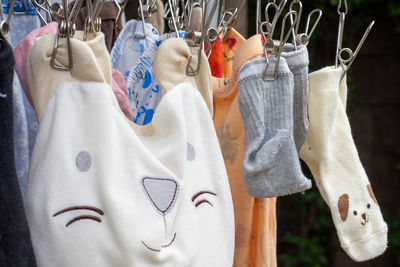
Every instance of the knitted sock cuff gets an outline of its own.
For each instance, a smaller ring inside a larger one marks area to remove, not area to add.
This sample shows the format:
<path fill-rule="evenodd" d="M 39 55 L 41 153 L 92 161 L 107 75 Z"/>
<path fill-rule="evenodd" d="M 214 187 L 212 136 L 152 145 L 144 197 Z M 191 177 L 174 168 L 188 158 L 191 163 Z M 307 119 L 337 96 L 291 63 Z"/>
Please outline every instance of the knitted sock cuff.
<path fill-rule="evenodd" d="M 258 79 L 262 78 L 264 72 L 267 65 L 265 58 L 256 58 L 246 63 L 241 67 L 239 75 L 238 84 L 246 80 Z M 279 64 L 277 78 L 287 76 L 291 76 L 292 74 L 285 59 L 281 58 Z M 276 66 L 277 59 L 278 58 L 274 57 L 269 59 L 269 64 L 267 74 L 267 76 L 272 77 L 274 74 Z"/>
<path fill-rule="evenodd" d="M 295 50 L 295 48 L 293 44 L 285 44 L 283 51 L 281 55 L 282 57 L 286 59 L 289 68 L 292 72 L 303 68 L 308 66 L 309 64 L 309 58 L 308 51 L 307 47 L 303 45 L 299 46 L 297 50 Z"/>
<path fill-rule="evenodd" d="M 309 74 L 309 83 L 312 84 L 318 84 L 318 90 L 330 91 L 331 90 L 338 90 L 340 82 L 340 78 L 343 70 L 340 68 L 336 68 L 332 66 L 329 66 Z"/>

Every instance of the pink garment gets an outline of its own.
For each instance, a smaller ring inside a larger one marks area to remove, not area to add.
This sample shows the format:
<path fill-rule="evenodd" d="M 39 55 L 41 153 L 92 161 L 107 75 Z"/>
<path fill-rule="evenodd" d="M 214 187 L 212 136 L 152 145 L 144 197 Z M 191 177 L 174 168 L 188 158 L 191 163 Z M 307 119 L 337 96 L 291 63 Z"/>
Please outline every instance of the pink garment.
<path fill-rule="evenodd" d="M 117 70 L 113 68 L 112 73 L 112 79 L 113 77 L 112 85 L 114 93 L 118 101 L 120 107 L 123 112 L 128 119 L 133 120 L 133 114 L 128 96 L 128 91 L 126 83 L 125 83 L 123 75 Z"/>
<path fill-rule="evenodd" d="M 21 84 L 30 103 L 32 104 L 32 99 L 29 90 L 26 72 L 26 67 L 28 55 L 35 42 L 36 38 L 49 34 L 56 33 L 58 25 L 55 21 L 51 23 L 46 25 L 40 28 L 34 30 L 30 33 L 15 47 L 14 51 L 15 65 L 15 69 L 18 75 Z"/>
<path fill-rule="evenodd" d="M 15 69 L 18 75 L 21 85 L 24 90 L 29 101 L 33 106 L 33 104 L 29 89 L 28 84 L 26 72 L 26 67 L 28 55 L 35 42 L 36 39 L 45 35 L 50 34 L 55 34 L 57 30 L 58 25 L 55 21 L 46 25 L 31 32 L 18 44 L 14 50 L 15 65 Z M 121 109 L 126 116 L 131 120 L 133 120 L 133 115 L 128 97 L 128 91 L 122 74 L 118 71 L 113 69 L 112 74 L 113 79 L 112 84 L 112 89 L 117 99 Z"/>

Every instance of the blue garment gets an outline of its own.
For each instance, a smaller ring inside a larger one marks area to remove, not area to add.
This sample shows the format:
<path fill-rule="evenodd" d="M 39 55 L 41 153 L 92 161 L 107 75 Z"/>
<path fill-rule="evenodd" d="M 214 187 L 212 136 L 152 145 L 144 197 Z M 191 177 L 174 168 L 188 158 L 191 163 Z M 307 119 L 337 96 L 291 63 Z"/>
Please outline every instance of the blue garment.
<path fill-rule="evenodd" d="M 163 95 L 163 90 L 156 79 L 153 66 L 155 56 L 158 48 L 164 40 L 177 36 L 173 33 L 171 34 L 164 34 L 145 51 L 136 62 L 135 66 L 130 69 L 130 73 L 127 82 L 129 97 L 134 117 L 134 122 L 139 125 L 145 125 L 151 122 L 155 111 Z M 179 36 L 181 37 L 186 33 L 180 31 Z"/>
<path fill-rule="evenodd" d="M 38 14 L 36 12 L 28 0 L 15 0 L 14 10 L 14 14 L 19 13 L 24 13 L 26 12 L 26 8 L 24 3 L 26 3 L 27 8 L 28 6 L 28 11 L 26 15 L 34 15 Z M 10 9 L 12 0 L 2 0 L 3 12 L 5 14 L 9 14 Z"/>
<path fill-rule="evenodd" d="M 27 185 L 29 170 L 30 158 L 36 137 L 38 126 L 35 113 L 27 98 L 18 78 L 18 76 L 14 70 L 13 89 L 13 107 L 14 129 L 14 151 L 16 171 L 22 195 L 23 195 L 26 189 Z"/>
<path fill-rule="evenodd" d="M 163 95 L 163 91 L 156 80 L 155 77 L 153 65 L 154 58 L 158 47 L 162 42 L 156 40 L 156 44 L 147 50 L 139 59 L 136 66 L 132 67 L 130 74 L 127 80 L 128 94 L 134 116 L 134 123 L 141 125 L 145 125 L 151 122 L 155 110 Z"/>
<path fill-rule="evenodd" d="M 19 43 L 23 39 L 32 31 L 40 27 L 41 26 L 40 21 L 34 10 L 30 4 L 28 0 L 25 0 L 27 4 L 28 8 L 28 14 L 24 15 L 20 14 L 14 14 L 11 19 L 10 24 L 11 31 L 9 37 L 7 38 L 12 47 L 15 48 Z M 26 10 L 22 0 L 16 0 L 14 8 L 14 12 L 25 12 Z M 11 3 L 11 0 L 2 0 L 2 4 L 4 15 L 5 13 L 7 18 L 9 11 Z"/>
<path fill-rule="evenodd" d="M 146 35 L 146 39 L 139 39 L 134 37 L 135 34 L 142 35 L 143 33 L 142 22 L 135 20 L 129 20 L 124 26 L 116 41 L 115 42 L 110 54 L 111 60 L 112 68 L 119 70 L 123 74 L 126 82 L 132 68 L 135 64 L 138 59 L 147 49 L 153 43 L 160 37 L 156 29 L 149 23 L 145 23 Z"/>

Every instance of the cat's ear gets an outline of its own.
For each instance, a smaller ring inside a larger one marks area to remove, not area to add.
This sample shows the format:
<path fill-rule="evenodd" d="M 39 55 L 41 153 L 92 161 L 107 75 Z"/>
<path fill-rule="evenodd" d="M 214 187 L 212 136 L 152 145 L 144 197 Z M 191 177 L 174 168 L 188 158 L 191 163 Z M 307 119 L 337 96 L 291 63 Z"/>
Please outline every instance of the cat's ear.
<path fill-rule="evenodd" d="M 346 221 L 347 217 L 348 217 L 349 203 L 349 198 L 348 194 L 343 194 L 343 195 L 339 197 L 338 204 L 339 213 L 343 222 Z"/>

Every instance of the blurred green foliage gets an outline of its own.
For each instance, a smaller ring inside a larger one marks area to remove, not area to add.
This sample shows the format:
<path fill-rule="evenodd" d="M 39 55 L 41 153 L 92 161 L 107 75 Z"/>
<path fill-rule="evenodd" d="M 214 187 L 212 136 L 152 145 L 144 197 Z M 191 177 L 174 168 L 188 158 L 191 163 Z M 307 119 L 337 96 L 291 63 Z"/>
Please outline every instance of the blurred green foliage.
<path fill-rule="evenodd" d="M 302 266 L 317 267 L 328 266 L 331 246 L 331 237 L 335 230 L 331 217 L 330 211 L 314 184 L 312 189 L 303 194 L 294 195 L 279 199 L 280 210 L 284 212 L 283 218 L 287 223 L 286 230 L 282 240 L 279 241 L 278 248 L 278 265 L 287 267 Z M 305 170 L 305 174 L 311 178 L 309 171 Z M 279 250 L 280 248 L 284 248 L 283 250 Z"/>

